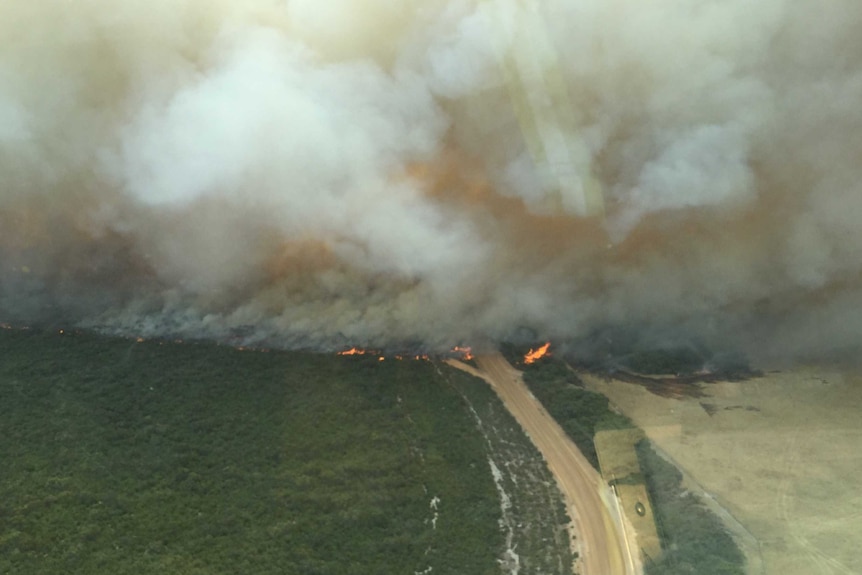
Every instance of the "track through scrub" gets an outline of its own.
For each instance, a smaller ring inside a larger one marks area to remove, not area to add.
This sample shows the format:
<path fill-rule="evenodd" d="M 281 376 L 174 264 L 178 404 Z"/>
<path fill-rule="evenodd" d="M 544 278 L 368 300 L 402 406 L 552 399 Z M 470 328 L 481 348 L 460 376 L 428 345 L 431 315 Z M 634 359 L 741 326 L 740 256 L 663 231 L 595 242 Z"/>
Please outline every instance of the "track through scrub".
<path fill-rule="evenodd" d="M 627 542 L 621 519 L 613 506 L 613 493 L 563 430 L 534 397 L 523 381 L 522 374 L 511 366 L 500 353 L 476 356 L 477 369 L 456 360 L 449 360 L 449 364 L 481 378 L 489 383 L 544 457 L 566 500 L 567 508 L 573 520 L 573 549 L 579 553 L 578 572 L 582 575 L 635 575 L 640 573 L 630 552 L 631 544 Z"/>

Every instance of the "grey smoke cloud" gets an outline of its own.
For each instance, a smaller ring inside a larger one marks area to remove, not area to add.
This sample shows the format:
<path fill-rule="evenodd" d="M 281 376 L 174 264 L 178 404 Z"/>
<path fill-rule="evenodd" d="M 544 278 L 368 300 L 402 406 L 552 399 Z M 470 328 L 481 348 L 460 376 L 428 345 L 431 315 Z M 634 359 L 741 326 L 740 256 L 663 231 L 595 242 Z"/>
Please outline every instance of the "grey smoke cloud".
<path fill-rule="evenodd" d="M 69 322 L 127 334 L 229 338 L 307 347 L 422 345 L 432 349 L 504 339 L 525 332 L 566 341 L 611 327 L 691 335 L 712 342 L 734 341 L 765 357 L 814 359 L 852 350 L 861 337 L 862 265 L 862 113 L 862 10 L 856 2 L 730 1 L 468 0 L 232 0 L 31 2 L 3 0 L 0 32 L 0 316 L 11 320 Z M 594 183 L 602 197 L 603 213 L 585 214 L 583 197 Z"/>

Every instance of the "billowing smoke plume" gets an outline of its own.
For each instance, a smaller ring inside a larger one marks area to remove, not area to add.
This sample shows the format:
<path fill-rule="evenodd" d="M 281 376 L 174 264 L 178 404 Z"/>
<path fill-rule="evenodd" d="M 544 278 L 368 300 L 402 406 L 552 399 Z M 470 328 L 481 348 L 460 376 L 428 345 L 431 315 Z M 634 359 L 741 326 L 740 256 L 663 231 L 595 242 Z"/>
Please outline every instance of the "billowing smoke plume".
<path fill-rule="evenodd" d="M 181 335 L 328 348 L 344 344 L 443 347 L 530 335 L 564 340 L 617 329 L 739 343 L 766 354 L 805 358 L 856 349 L 862 335 L 862 5 L 858 1 L 636 0 L 127 0 L 1 0 L 0 7 L 0 313 L 6 320 L 67 322 L 136 335 Z"/>

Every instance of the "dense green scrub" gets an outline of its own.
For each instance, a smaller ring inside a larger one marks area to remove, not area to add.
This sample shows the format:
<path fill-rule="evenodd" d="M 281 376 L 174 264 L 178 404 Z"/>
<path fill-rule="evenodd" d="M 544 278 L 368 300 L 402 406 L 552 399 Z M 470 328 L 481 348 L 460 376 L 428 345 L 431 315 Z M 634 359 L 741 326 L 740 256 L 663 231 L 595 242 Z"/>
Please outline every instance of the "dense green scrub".
<path fill-rule="evenodd" d="M 485 443 L 459 391 L 441 383 L 431 362 L 289 353 L 244 352 L 219 346 L 118 340 L 89 335 L 66 335 L 0 330 L 0 573 L 145 575 L 150 574 L 411 574 L 433 568 L 433 574 L 496 574 L 504 543 L 499 524 L 500 504 L 487 462 Z"/>
<path fill-rule="evenodd" d="M 682 475 L 674 466 L 655 453 L 647 440 L 643 440 L 637 444 L 638 458 L 645 477 L 663 547 L 663 554 L 656 562 L 645 564 L 645 575 L 682 575 L 694 573 L 701 575 L 742 575 L 746 573 L 744 556 L 731 537 L 725 530 L 719 518 L 710 512 L 697 497 L 682 486 Z"/>
<path fill-rule="evenodd" d="M 479 430 L 487 442 L 489 461 L 495 466 L 497 486 L 501 493 L 503 517 L 501 522 L 510 552 L 503 559 L 504 572 L 522 575 L 572 575 L 574 562 L 568 529 L 569 517 L 560 491 L 543 458 L 511 414 L 507 411 L 494 392 L 484 381 L 447 366 L 441 366 L 443 376 L 460 392 L 471 408 Z"/>
<path fill-rule="evenodd" d="M 563 362 L 554 360 L 544 360 L 536 363 L 518 367 L 524 370 L 524 380 L 533 394 L 565 431 L 592 465 L 599 471 L 599 464 L 593 439 L 597 431 L 611 429 L 625 429 L 635 427 L 629 419 L 612 411 L 609 407 L 609 401 L 605 396 L 585 389 L 578 378 Z"/>

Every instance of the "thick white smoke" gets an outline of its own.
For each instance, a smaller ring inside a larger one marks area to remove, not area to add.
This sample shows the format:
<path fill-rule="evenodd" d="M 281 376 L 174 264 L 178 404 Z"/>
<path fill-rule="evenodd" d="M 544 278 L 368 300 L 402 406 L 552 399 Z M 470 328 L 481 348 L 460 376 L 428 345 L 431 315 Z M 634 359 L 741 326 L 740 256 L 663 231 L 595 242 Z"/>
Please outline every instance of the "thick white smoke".
<path fill-rule="evenodd" d="M 325 348 L 344 344 L 441 347 L 516 337 L 523 332 L 566 340 L 613 328 L 735 342 L 766 355 L 803 358 L 853 351 L 862 335 L 862 55 L 862 6 L 855 2 L 624 0 L 158 0 L 0 1 L 0 320 L 69 322 L 132 334 L 196 336 Z"/>

